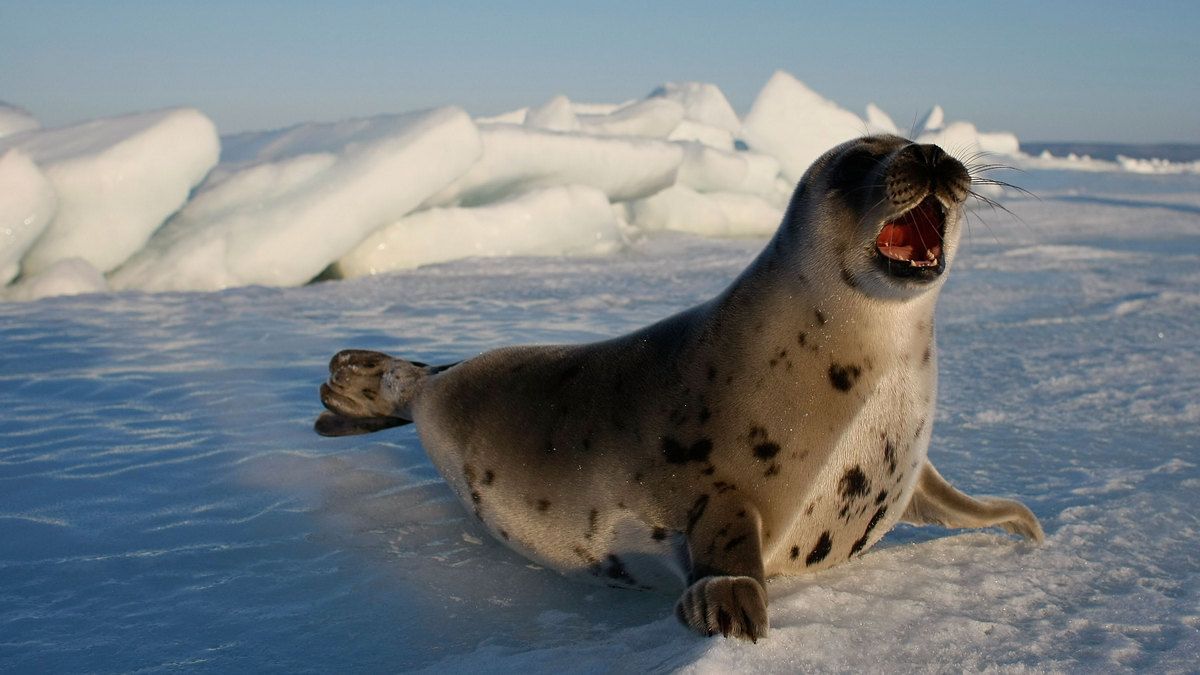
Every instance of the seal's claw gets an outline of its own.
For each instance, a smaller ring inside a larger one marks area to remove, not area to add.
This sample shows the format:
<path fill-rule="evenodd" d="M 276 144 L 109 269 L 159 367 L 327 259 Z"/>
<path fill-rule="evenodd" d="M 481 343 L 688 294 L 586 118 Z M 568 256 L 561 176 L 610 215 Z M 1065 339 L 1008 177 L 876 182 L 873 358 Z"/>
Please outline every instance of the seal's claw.
<path fill-rule="evenodd" d="M 732 636 L 757 642 L 758 638 L 765 636 L 769 628 L 766 593 L 761 584 L 753 578 L 744 576 L 709 576 L 701 579 L 690 586 L 681 597 L 676 606 L 676 616 L 684 624 L 702 635 L 711 636 L 719 633 L 726 637 Z"/>

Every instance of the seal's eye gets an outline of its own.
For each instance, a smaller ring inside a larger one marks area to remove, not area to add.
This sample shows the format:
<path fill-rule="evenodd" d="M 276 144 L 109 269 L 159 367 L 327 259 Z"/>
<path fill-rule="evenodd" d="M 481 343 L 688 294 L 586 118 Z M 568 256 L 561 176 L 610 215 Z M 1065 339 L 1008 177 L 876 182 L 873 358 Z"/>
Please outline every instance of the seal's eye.
<path fill-rule="evenodd" d="M 848 151 L 839 158 L 831 176 L 830 183 L 831 187 L 846 192 L 863 186 L 865 177 L 882 164 L 884 154 L 877 154 L 867 147 L 861 146 Z"/>

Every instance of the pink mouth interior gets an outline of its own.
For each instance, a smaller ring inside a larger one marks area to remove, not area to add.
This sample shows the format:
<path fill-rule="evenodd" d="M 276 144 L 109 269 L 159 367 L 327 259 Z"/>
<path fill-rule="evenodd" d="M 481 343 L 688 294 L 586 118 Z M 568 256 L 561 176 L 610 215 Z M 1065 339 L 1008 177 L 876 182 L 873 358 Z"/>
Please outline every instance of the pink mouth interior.
<path fill-rule="evenodd" d="M 937 265 L 942 254 L 942 230 L 944 219 L 940 208 L 935 198 L 930 195 L 918 205 L 895 220 L 886 222 L 878 236 L 876 242 L 879 252 L 889 259 L 907 262 L 915 267 L 929 267 Z"/>

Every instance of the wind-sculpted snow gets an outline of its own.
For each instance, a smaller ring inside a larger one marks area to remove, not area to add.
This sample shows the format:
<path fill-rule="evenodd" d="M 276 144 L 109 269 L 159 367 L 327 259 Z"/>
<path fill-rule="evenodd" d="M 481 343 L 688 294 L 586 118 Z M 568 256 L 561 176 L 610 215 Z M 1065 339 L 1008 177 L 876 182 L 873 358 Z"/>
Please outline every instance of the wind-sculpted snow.
<path fill-rule="evenodd" d="M 490 538 L 453 496 L 425 457 L 411 426 L 361 437 L 322 439 L 310 431 L 329 355 L 344 347 L 379 349 L 442 364 L 511 343 L 558 343 L 602 339 L 638 327 L 714 295 L 750 261 L 763 242 L 656 233 L 606 258 L 479 259 L 295 289 L 243 288 L 214 293 L 108 294 L 0 306 L 0 672 L 109 672 L 192 670 L 211 672 L 781 672 L 1192 672 L 1200 658 L 1200 529 L 1195 516 L 1200 475 L 1200 176 L 1032 170 L 1022 178 L 1042 199 L 1011 197 L 1006 203 L 1021 219 L 974 211 L 942 299 L 937 324 L 941 381 L 931 454 L 944 474 L 969 493 L 1017 496 L 1035 511 L 1046 528 L 1047 543 L 1035 548 L 995 530 L 967 532 L 901 526 L 864 557 L 823 573 L 768 582 L 772 632 L 756 645 L 694 636 L 670 615 L 675 596 L 578 585 L 530 564 Z"/>

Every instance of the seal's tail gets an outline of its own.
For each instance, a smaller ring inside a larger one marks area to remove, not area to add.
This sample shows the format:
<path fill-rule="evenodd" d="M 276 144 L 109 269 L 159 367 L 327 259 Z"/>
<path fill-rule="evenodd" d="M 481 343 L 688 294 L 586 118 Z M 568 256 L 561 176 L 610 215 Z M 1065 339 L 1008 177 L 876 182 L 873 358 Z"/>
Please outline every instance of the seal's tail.
<path fill-rule="evenodd" d="M 412 419 L 411 405 L 427 376 L 445 369 L 391 357 L 383 353 L 360 350 L 345 350 L 336 354 L 329 363 L 330 377 L 320 388 L 320 399 L 328 411 L 321 414 L 314 426 L 316 433 L 326 436 L 339 436 L 369 433 L 410 423 Z"/>

